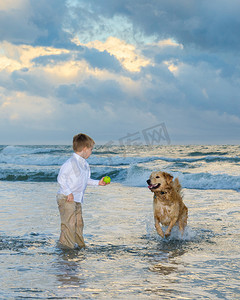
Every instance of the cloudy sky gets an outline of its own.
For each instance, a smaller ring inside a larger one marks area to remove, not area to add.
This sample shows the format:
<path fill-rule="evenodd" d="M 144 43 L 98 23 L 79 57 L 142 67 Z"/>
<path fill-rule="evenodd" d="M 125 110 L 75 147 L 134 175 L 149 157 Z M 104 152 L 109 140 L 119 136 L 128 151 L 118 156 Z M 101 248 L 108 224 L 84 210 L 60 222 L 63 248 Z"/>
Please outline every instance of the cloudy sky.
<path fill-rule="evenodd" d="M 117 142 L 128 134 L 142 133 L 145 129 L 164 123 L 172 144 L 239 144 L 240 119 L 240 0 L 232 0 L 86 0 L 0 0 L 0 144 L 71 144 L 73 134 L 81 132 L 89 134 L 98 143 Z"/>

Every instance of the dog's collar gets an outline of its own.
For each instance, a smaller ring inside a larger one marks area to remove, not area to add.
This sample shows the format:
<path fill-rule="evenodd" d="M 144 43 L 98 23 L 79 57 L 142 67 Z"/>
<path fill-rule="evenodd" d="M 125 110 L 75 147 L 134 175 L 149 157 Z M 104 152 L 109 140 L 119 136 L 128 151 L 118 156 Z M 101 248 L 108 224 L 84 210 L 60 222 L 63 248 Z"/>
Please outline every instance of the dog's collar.
<path fill-rule="evenodd" d="M 162 195 L 166 194 L 166 192 L 161 191 L 160 194 Z M 158 198 L 157 197 L 155 193 L 154 195 L 154 199 Z"/>

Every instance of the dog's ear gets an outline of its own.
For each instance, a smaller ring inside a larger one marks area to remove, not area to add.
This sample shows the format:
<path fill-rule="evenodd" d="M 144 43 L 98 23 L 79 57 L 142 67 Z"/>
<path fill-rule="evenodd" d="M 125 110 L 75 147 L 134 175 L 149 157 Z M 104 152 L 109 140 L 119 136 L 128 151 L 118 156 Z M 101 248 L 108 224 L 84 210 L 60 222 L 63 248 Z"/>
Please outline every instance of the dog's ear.
<path fill-rule="evenodd" d="M 172 182 L 173 176 L 165 172 L 163 172 L 163 176 L 164 176 L 168 184 L 170 184 Z"/>

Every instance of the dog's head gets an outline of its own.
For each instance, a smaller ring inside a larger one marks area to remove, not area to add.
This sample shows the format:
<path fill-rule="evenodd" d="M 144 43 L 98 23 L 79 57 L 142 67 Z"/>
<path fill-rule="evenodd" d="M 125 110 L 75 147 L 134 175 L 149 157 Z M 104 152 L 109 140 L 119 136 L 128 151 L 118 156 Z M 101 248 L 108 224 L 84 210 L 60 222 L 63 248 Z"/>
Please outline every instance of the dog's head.
<path fill-rule="evenodd" d="M 171 186 L 173 178 L 173 176 L 165 172 L 157 171 L 159 172 L 154 172 L 149 176 L 151 177 L 147 180 L 148 186 L 148 188 L 153 192 L 160 192 L 165 190 Z"/>

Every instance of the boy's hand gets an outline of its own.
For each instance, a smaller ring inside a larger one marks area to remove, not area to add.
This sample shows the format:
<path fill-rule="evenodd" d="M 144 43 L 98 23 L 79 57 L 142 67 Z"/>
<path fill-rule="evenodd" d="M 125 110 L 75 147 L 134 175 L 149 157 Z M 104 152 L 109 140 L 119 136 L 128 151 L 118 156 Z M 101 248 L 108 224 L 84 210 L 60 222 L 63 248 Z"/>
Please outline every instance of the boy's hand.
<path fill-rule="evenodd" d="M 74 197 L 72 193 L 67 196 L 67 201 L 70 202 L 74 201 Z"/>
<path fill-rule="evenodd" d="M 101 177 L 103 178 L 99 181 L 99 185 L 104 186 L 110 184 L 110 183 L 111 182 L 107 183 L 103 181 L 104 177 Z"/>

